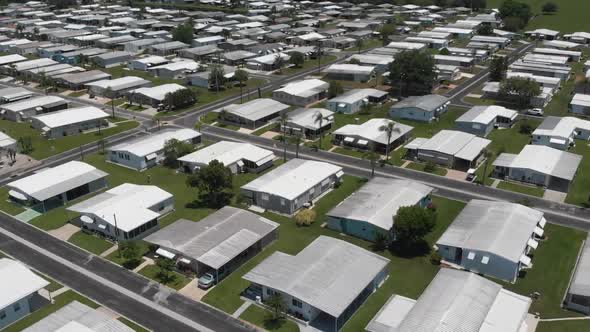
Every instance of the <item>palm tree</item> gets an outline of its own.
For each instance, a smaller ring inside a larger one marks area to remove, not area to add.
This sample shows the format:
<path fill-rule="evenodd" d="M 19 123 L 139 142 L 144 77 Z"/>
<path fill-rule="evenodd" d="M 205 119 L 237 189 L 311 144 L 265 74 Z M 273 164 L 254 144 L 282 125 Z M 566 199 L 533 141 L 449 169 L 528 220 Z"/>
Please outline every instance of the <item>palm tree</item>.
<path fill-rule="evenodd" d="M 319 125 L 319 149 L 323 148 L 322 147 L 322 143 L 323 133 L 322 129 L 323 127 L 323 123 L 324 117 L 320 110 L 318 111 L 314 114 L 313 119 L 314 123 L 318 123 Z"/>
<path fill-rule="evenodd" d="M 301 141 L 303 138 L 303 134 L 301 131 L 297 131 L 293 136 L 295 139 L 295 149 L 296 147 L 295 153 L 295 157 L 298 158 L 299 156 L 299 150 L 301 142 Z"/>
<path fill-rule="evenodd" d="M 110 86 L 106 88 L 104 93 L 107 98 L 111 98 L 112 116 L 113 120 L 115 117 L 115 98 L 112 97 L 114 93 L 111 87 Z"/>
<path fill-rule="evenodd" d="M 364 43 L 364 41 L 360 38 L 355 41 L 355 44 L 357 48 L 358 54 L 360 54 Z"/>
<path fill-rule="evenodd" d="M 385 156 L 387 161 L 389 158 L 389 153 L 391 141 L 392 134 L 395 132 L 401 132 L 399 128 L 395 126 L 397 124 L 393 121 L 389 120 L 385 120 L 385 124 L 379 127 L 379 131 L 384 132 L 385 132 L 387 137 L 386 148 L 386 154 Z"/>
<path fill-rule="evenodd" d="M 367 160 L 370 162 L 371 168 L 371 177 L 374 177 L 376 164 L 379 159 L 379 155 L 373 151 L 372 150 L 367 152 L 363 155 L 363 159 Z"/>
<path fill-rule="evenodd" d="M 284 60 L 280 53 L 276 55 L 274 61 L 273 66 L 277 68 L 279 74 L 282 74 L 282 69 L 284 65 Z"/>
<path fill-rule="evenodd" d="M 287 137 L 286 133 L 287 127 L 287 123 L 289 120 L 289 118 L 286 112 L 285 112 L 280 115 L 280 125 L 282 130 L 283 150 L 283 162 L 287 162 Z"/>

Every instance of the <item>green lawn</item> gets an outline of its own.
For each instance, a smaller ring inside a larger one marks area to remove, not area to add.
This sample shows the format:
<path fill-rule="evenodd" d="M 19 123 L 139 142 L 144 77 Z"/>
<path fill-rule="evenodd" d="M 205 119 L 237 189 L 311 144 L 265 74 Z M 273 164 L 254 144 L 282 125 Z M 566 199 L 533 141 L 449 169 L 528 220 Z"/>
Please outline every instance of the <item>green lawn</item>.
<path fill-rule="evenodd" d="M 71 97 L 80 97 L 88 93 L 87 92 L 86 90 L 81 90 L 79 91 L 72 92 L 68 95 Z"/>
<path fill-rule="evenodd" d="M 502 181 L 498 184 L 497 188 L 507 190 L 524 194 L 539 197 L 543 197 L 544 191 L 542 187 L 523 185 L 517 184 L 512 182 Z"/>
<path fill-rule="evenodd" d="M 113 246 L 114 244 L 99 237 L 95 235 L 84 233 L 86 232 L 79 231 L 71 236 L 67 241 L 90 252 L 96 255 L 99 255 L 105 251 Z"/>
<path fill-rule="evenodd" d="M 573 0 L 554 0 L 553 2 L 558 5 L 559 9 L 557 13 L 553 15 L 542 15 L 541 12 L 542 5 L 549 1 L 545 0 L 520 0 L 521 2 L 528 3 L 531 7 L 534 13 L 539 15 L 531 20 L 525 29 L 528 30 L 539 28 L 545 28 L 558 30 L 564 33 L 569 33 L 579 31 L 590 31 L 590 22 L 588 21 L 586 13 L 590 10 L 590 2 Z M 487 3 L 488 8 L 498 8 L 504 0 L 488 0 Z"/>
<path fill-rule="evenodd" d="M 496 100 L 490 99 L 481 98 L 469 97 L 464 97 L 463 100 L 465 102 L 474 105 L 486 106 L 490 105 L 494 105 L 498 102 Z"/>
<path fill-rule="evenodd" d="M 309 69 L 318 67 L 318 59 L 310 59 L 305 61 L 301 67 L 294 67 L 294 66 L 287 68 L 283 68 L 281 75 L 292 75 Z M 322 55 L 320 62 L 320 67 L 328 63 L 335 61 L 337 57 L 333 55 Z"/>
<path fill-rule="evenodd" d="M 405 155 L 407 151 L 408 150 L 402 147 L 401 147 L 396 150 L 391 152 L 390 154 L 389 163 L 390 163 L 395 166 L 402 166 L 405 162 L 406 161 L 402 159 Z"/>
<path fill-rule="evenodd" d="M 572 113 L 569 113 L 568 108 L 573 96 L 572 93 L 575 89 L 575 80 L 580 78 L 576 76 L 583 76 L 583 61 L 575 63 L 571 64 L 572 72 L 572 78 L 562 84 L 562 87 L 557 94 L 554 95 L 550 103 L 544 109 L 544 114 L 547 116 L 551 115 L 556 116 L 565 116 L 572 115 Z"/>
<path fill-rule="evenodd" d="M 576 140 L 576 146 L 568 152 L 577 154 L 582 156 L 582 159 L 576 175 L 571 186 L 565 201 L 568 203 L 579 205 L 586 207 L 590 205 L 590 148 L 587 141 Z"/>
<path fill-rule="evenodd" d="M 536 332 L 585 332 L 590 331 L 590 318 L 585 320 L 580 320 L 558 321 L 545 321 L 539 322 L 537 327 Z"/>
<path fill-rule="evenodd" d="M 21 331 L 46 317 L 73 301 L 77 301 L 93 308 L 98 308 L 99 305 L 71 290 L 69 290 L 53 298 L 55 302 L 47 305 L 29 315 L 24 318 L 5 328 L 2 332 L 16 332 Z"/>
<path fill-rule="evenodd" d="M 252 305 L 246 309 L 239 318 L 240 318 L 257 326 L 263 328 L 267 331 L 286 332 L 295 332 L 299 331 L 297 324 L 292 321 L 287 319 L 283 319 L 277 322 L 274 322 L 268 319 L 271 314 L 271 312 L 255 305 Z"/>
<path fill-rule="evenodd" d="M 127 259 L 119 255 L 119 251 L 116 251 L 105 257 L 109 260 L 119 265 L 124 266 L 126 262 L 127 264 Z M 149 243 L 139 240 L 138 241 L 134 241 L 137 243 L 138 247 L 138 256 L 141 257 L 145 255 L 145 254 L 149 252 Z M 143 258 L 140 263 L 143 262 Z"/>
<path fill-rule="evenodd" d="M 579 316 L 579 314 L 564 310 L 560 306 L 561 302 L 569 284 L 570 277 L 575 265 L 582 242 L 588 236 L 585 232 L 548 223 L 545 228 L 546 240 L 540 242 L 539 247 L 533 251 L 533 268 L 528 270 L 524 278 L 519 278 L 515 284 L 503 283 L 504 287 L 522 295 L 528 296 L 536 291 L 541 294 L 539 299 L 534 301 L 530 309 L 530 313 L 539 312 L 542 319 Z"/>
<path fill-rule="evenodd" d="M 187 285 L 191 280 L 183 275 L 176 272 L 172 271 L 172 275 L 174 275 L 174 279 L 170 282 L 166 283 L 165 285 L 174 289 L 178 290 L 182 288 Z M 138 273 L 148 278 L 156 281 L 161 282 L 158 277 L 159 267 L 156 265 L 148 265 L 139 271 Z"/>
<path fill-rule="evenodd" d="M 210 112 L 200 117 L 200 122 L 207 124 L 211 124 L 217 121 L 219 113 L 215 112 Z"/>
<path fill-rule="evenodd" d="M 258 129 L 251 133 L 252 135 L 259 136 L 269 131 L 274 131 L 278 130 L 279 125 L 276 123 L 270 123 L 272 124 L 268 124 Z"/>
<path fill-rule="evenodd" d="M 320 235 L 327 235 L 345 240 L 370 250 L 370 243 L 348 236 L 342 236 L 338 233 L 320 226 L 327 220 L 325 214 L 332 208 L 364 184 L 363 180 L 346 174 L 342 185 L 326 195 L 314 206 L 317 215 L 315 223 L 309 227 L 297 227 L 292 219 L 269 212 L 262 215 L 279 223 L 279 239 L 226 278 L 204 297 L 205 302 L 229 313 L 233 313 L 243 302 L 239 297 L 241 292 L 247 288 L 248 282 L 242 279 L 243 275 L 275 251 L 279 251 L 292 255 L 296 254 Z M 390 277 L 385 286 L 369 298 L 368 303 L 374 303 L 363 306 L 360 310 L 367 310 L 364 314 L 356 315 L 353 320 L 369 320 L 377 311 L 391 293 L 395 291 L 407 296 L 417 297 L 435 275 L 439 267 L 431 265 L 427 257 L 419 257 L 410 259 L 393 256 L 390 252 L 382 252 L 384 256 L 392 260 Z M 439 207 L 438 212 L 439 217 L 436 228 L 428 237 L 428 241 L 433 243 L 446 228 L 463 207 L 463 203 L 435 197 L 434 202 Z M 379 302 L 379 297 L 386 297 L 383 301 Z M 350 331 L 358 331 L 363 329 L 353 329 Z"/>
<path fill-rule="evenodd" d="M 353 149 L 348 147 L 337 147 L 337 148 L 333 150 L 333 152 L 358 158 L 363 158 L 366 152 L 358 150 Z"/>
<path fill-rule="evenodd" d="M 37 274 L 44 279 L 49 282 L 49 285 L 45 287 L 46 290 L 50 292 L 53 292 L 64 287 L 62 285 L 53 279 L 39 273 L 35 272 Z"/>
<path fill-rule="evenodd" d="M 426 164 L 424 163 L 412 162 L 406 166 L 406 168 L 415 170 L 425 172 L 424 167 L 425 169 Z M 437 175 L 444 176 L 447 174 L 448 170 L 445 168 L 440 166 L 436 166 L 435 170 L 431 173 Z"/>
<path fill-rule="evenodd" d="M 375 48 L 380 47 L 382 47 L 383 43 L 383 41 L 379 39 L 371 38 L 373 39 L 363 40 L 363 43 L 361 47 L 361 52 L 364 51 Z M 358 47 L 354 46 L 347 49 L 345 50 L 347 51 L 354 52 L 358 52 Z"/>
<path fill-rule="evenodd" d="M 4 187 L 0 187 L 0 210 L 10 215 L 14 216 L 20 214 L 20 213 L 25 211 L 25 209 L 20 205 L 13 202 L 8 199 L 8 188 Z"/>
<path fill-rule="evenodd" d="M 73 149 L 78 148 L 79 146 L 94 142 L 119 133 L 130 130 L 138 126 L 140 124 L 135 121 L 120 122 L 114 127 L 106 129 L 102 129 L 100 136 L 97 131 L 73 136 L 68 136 L 56 139 L 49 140 L 43 137 L 40 132 L 32 128 L 29 123 L 19 123 L 6 120 L 0 120 L 0 128 L 8 135 L 15 139 L 30 136 L 32 140 L 33 150 L 29 156 L 38 160 Z"/>

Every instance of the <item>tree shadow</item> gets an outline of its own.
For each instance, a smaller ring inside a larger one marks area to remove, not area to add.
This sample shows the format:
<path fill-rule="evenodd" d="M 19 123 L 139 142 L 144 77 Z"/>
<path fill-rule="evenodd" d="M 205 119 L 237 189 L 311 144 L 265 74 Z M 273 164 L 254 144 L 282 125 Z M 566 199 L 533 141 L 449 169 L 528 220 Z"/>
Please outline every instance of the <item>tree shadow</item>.
<path fill-rule="evenodd" d="M 389 249 L 391 253 L 399 257 L 406 258 L 411 258 L 425 256 L 429 254 L 431 249 L 427 241 L 422 239 L 412 243 L 406 243 L 394 242 L 390 245 Z"/>
<path fill-rule="evenodd" d="M 274 331 L 279 330 L 287 323 L 286 318 L 282 317 L 278 318 L 276 318 L 269 317 L 264 320 L 264 328 L 269 331 Z"/>
<path fill-rule="evenodd" d="M 207 208 L 214 209 L 218 209 L 226 205 L 229 205 L 234 194 L 228 191 L 229 192 L 219 192 L 214 195 L 207 193 L 199 194 L 198 198 L 184 205 L 187 208 L 196 209 Z"/>

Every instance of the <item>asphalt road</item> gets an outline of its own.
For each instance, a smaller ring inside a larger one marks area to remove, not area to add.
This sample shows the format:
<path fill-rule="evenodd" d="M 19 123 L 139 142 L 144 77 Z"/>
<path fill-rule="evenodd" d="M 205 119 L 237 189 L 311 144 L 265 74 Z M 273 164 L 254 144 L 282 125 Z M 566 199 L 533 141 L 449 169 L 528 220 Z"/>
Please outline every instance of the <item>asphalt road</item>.
<path fill-rule="evenodd" d="M 407 179 L 422 182 L 436 188 L 436 194 L 444 197 L 466 201 L 473 199 L 483 199 L 514 202 L 522 202 L 526 200 L 533 207 L 544 212 L 548 221 L 553 223 L 585 230 L 590 230 L 590 210 L 572 205 L 554 202 L 531 196 L 509 191 L 474 184 L 409 169 L 385 165 L 376 169 L 376 175 Z M 339 165 L 344 168 L 345 172 L 366 177 L 370 176 L 370 163 L 356 158 L 340 154 L 323 151 L 301 146 L 299 150 L 299 158 L 324 161 Z M 222 140 L 230 140 L 251 143 L 274 151 L 277 156 L 282 156 L 283 146 L 280 142 L 273 140 L 213 126 L 202 126 L 202 132 L 205 138 L 213 141 Z M 295 149 L 294 145 L 288 145 L 289 158 L 295 157 Z"/>
<path fill-rule="evenodd" d="M 191 300 L 166 287 L 84 251 L 70 244 L 8 216 L 0 213 L 0 249 L 8 254 L 65 285 L 154 331 L 226 331 L 230 332 L 253 331 L 252 327 L 220 311 L 202 303 Z M 24 240 L 40 246 L 49 253 L 67 260 L 71 267 L 38 250 L 33 249 L 16 240 L 17 236 Z M 166 313 L 167 309 L 185 318 L 184 322 Z M 125 290 L 117 289 L 104 282 L 99 281 L 105 279 Z M 197 322 L 204 328 L 200 329 L 191 322 Z M 6 236 L 6 231 L 16 235 Z M 89 274 L 97 277 L 88 277 Z"/>

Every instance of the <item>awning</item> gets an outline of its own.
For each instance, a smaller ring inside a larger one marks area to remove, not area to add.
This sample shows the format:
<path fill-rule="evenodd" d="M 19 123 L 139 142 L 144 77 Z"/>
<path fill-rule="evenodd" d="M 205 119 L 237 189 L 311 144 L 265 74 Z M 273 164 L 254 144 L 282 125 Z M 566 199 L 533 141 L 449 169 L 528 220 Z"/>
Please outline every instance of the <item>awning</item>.
<path fill-rule="evenodd" d="M 350 143 L 352 143 L 354 141 L 354 137 L 347 137 L 343 139 L 345 140 L 343 141 Z"/>
<path fill-rule="evenodd" d="M 531 265 L 531 258 L 524 254 L 520 257 L 519 262 L 521 263 L 528 267 L 532 266 Z"/>
<path fill-rule="evenodd" d="M 99 224 L 98 227 L 100 229 L 104 230 L 108 227 L 104 224 Z"/>
<path fill-rule="evenodd" d="M 163 257 L 170 259 L 174 259 L 176 256 L 175 254 L 168 251 L 164 249 L 160 248 L 159 247 L 156 251 L 156 255 L 157 254 Z"/>
<path fill-rule="evenodd" d="M 539 243 L 533 239 L 531 238 L 529 238 L 528 242 L 527 240 L 527 245 L 533 249 L 537 249 Z"/>
<path fill-rule="evenodd" d="M 338 171 L 336 174 L 337 177 L 339 178 L 343 176 L 344 175 L 343 171 Z"/>
<path fill-rule="evenodd" d="M 368 144 L 368 142 L 369 141 L 365 140 L 360 139 L 362 140 L 358 140 L 357 144 L 363 146 L 364 146 Z"/>
<path fill-rule="evenodd" d="M 241 160 L 240 159 L 237 163 L 237 164 L 239 167 L 243 167 L 244 166 L 244 162 Z"/>
<path fill-rule="evenodd" d="M 46 126 L 42 128 L 43 133 L 44 132 L 46 132 L 50 131 L 50 128 Z"/>
<path fill-rule="evenodd" d="M 344 108 L 347 106 L 345 104 L 341 103 L 336 106 L 339 108 Z"/>
<path fill-rule="evenodd" d="M 535 226 L 534 232 L 537 236 L 542 237 L 544 233 L 544 230 L 537 226 L 536 228 Z"/>
<path fill-rule="evenodd" d="M 555 138 L 551 138 L 550 141 L 551 144 L 564 145 L 566 144 L 566 140 L 565 139 Z"/>
<path fill-rule="evenodd" d="M 145 157 L 147 161 L 152 160 L 157 158 L 157 154 L 156 153 L 152 153 L 150 154 Z"/>
<path fill-rule="evenodd" d="M 544 229 L 545 226 L 547 221 L 546 220 L 544 217 L 539 221 L 538 225 L 539 227 Z"/>
<path fill-rule="evenodd" d="M 179 258 L 179 262 L 184 263 L 182 264 L 187 264 L 187 265 L 191 263 L 191 260 L 190 260 L 186 258 L 181 258 L 180 260 Z"/>
<path fill-rule="evenodd" d="M 26 196 L 23 194 L 14 190 L 11 190 L 8 192 L 9 196 L 10 196 L 18 200 L 25 201 L 27 201 L 28 200 Z"/>
<path fill-rule="evenodd" d="M 268 162 L 273 160 L 275 156 L 273 155 L 275 154 L 272 154 L 256 162 L 256 165 L 259 166 L 260 166 Z"/>
<path fill-rule="evenodd" d="M 80 220 L 85 223 L 90 224 L 94 223 L 94 220 L 91 218 L 87 216 L 84 215 L 80 217 Z"/>

